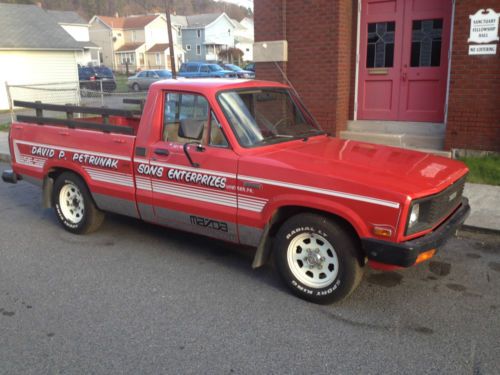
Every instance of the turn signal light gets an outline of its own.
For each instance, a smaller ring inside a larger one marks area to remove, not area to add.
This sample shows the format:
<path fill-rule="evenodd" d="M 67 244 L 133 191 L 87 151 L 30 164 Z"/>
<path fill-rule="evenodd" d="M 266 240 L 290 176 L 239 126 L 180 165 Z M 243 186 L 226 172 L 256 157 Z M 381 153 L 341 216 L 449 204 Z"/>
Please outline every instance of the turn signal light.
<path fill-rule="evenodd" d="M 436 249 L 432 249 L 432 250 L 427 251 L 420 254 L 417 258 L 415 264 L 417 264 L 425 261 L 431 258 L 435 255 L 436 251 Z"/>
<path fill-rule="evenodd" d="M 392 230 L 384 227 L 379 227 L 375 226 L 373 229 L 373 233 L 378 236 L 389 237 L 393 236 L 392 235 Z"/>

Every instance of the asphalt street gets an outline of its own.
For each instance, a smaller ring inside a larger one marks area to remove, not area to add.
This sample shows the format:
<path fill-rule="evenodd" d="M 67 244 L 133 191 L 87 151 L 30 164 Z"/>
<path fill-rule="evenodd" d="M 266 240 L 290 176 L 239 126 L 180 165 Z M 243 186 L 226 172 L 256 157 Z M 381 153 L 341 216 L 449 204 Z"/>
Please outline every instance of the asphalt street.
<path fill-rule="evenodd" d="M 410 269 L 387 273 L 367 270 L 360 286 L 348 299 L 336 305 L 320 306 L 303 301 L 288 293 L 270 266 L 255 271 L 251 269 L 252 252 L 234 246 L 110 214 L 98 232 L 85 236 L 70 235 L 58 225 L 53 211 L 40 208 L 40 190 L 25 182 L 10 186 L 0 182 L 0 374 L 359 374 L 500 374 L 500 237 L 465 234 L 452 240 L 432 261 Z"/>

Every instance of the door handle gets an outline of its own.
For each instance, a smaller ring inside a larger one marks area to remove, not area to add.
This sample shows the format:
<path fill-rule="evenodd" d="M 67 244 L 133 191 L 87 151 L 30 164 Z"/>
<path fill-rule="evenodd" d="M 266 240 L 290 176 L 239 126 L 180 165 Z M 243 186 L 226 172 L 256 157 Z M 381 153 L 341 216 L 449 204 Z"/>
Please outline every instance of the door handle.
<path fill-rule="evenodd" d="M 155 149 L 154 152 L 156 155 L 167 156 L 169 155 L 169 151 L 166 149 L 157 148 L 159 149 Z"/>
<path fill-rule="evenodd" d="M 69 135 L 69 132 L 65 131 L 59 131 L 58 134 L 61 135 L 65 136 Z"/>
<path fill-rule="evenodd" d="M 125 142 L 125 140 L 123 139 L 113 139 L 113 142 L 120 144 L 126 143 Z"/>

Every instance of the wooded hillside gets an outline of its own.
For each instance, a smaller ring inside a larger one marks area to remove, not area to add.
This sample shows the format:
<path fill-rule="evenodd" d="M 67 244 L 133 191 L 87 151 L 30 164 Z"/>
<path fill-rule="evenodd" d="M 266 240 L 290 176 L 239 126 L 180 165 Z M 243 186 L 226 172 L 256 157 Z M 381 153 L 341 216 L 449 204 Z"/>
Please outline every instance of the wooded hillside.
<path fill-rule="evenodd" d="M 43 8 L 54 10 L 72 10 L 77 12 L 83 17 L 88 20 L 94 15 L 100 15 L 113 16 L 117 14 L 123 16 L 156 12 L 165 12 L 166 4 L 166 0 L 109 0 L 105 1 L 101 0 L 2 0 L 1 2 L 19 4 L 34 4 L 41 3 Z M 230 17 L 239 20 L 251 14 L 249 10 L 236 5 L 223 2 L 216 2 L 212 0 L 171 0 L 173 8 L 177 14 L 184 15 L 188 15 L 204 13 L 213 13 L 225 11 Z"/>

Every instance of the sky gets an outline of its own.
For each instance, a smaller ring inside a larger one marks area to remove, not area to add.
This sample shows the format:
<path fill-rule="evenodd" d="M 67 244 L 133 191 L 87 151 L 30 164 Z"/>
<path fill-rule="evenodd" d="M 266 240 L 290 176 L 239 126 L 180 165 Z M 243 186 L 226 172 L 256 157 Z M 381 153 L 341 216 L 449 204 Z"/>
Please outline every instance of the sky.
<path fill-rule="evenodd" d="M 253 11 L 253 0 L 214 0 L 217 1 L 223 1 L 236 4 L 242 6 L 246 8 L 251 8 Z"/>

